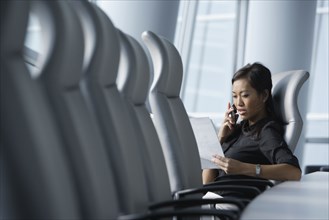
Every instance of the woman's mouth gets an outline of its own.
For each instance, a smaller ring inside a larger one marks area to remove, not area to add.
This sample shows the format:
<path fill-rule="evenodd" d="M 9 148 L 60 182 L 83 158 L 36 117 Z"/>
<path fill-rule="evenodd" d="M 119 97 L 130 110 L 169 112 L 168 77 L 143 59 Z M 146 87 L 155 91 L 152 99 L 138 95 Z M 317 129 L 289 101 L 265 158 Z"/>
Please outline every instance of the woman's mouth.
<path fill-rule="evenodd" d="M 245 115 L 246 114 L 246 110 L 238 110 L 238 114 L 241 115 Z"/>

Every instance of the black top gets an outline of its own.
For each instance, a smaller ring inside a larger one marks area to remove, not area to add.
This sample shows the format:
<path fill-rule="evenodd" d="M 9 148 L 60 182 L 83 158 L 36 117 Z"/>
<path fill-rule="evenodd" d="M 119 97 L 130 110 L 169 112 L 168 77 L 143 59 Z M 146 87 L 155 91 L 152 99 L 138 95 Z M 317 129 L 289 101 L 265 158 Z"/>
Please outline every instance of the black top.
<path fill-rule="evenodd" d="M 300 169 L 299 163 L 297 158 L 296 158 L 288 147 L 283 137 L 283 131 L 282 127 L 279 123 L 275 121 L 270 118 L 264 118 L 253 125 L 249 126 L 247 121 L 243 121 L 238 125 L 236 130 L 222 145 L 223 150 L 226 157 L 235 159 L 243 162 L 255 164 L 277 164 L 286 163 L 294 166 Z"/>

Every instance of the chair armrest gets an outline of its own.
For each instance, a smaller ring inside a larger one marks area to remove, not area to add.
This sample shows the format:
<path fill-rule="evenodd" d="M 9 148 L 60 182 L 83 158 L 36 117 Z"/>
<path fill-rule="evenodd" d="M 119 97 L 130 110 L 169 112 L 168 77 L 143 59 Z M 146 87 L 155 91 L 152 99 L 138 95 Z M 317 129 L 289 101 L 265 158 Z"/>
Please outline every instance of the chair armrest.
<path fill-rule="evenodd" d="M 215 216 L 220 218 L 221 219 L 235 220 L 239 218 L 239 214 L 234 213 L 230 211 L 225 210 L 207 209 L 182 209 L 184 210 L 165 211 L 153 212 L 142 214 L 135 214 L 120 216 L 116 219 L 121 220 L 135 220 L 156 219 L 161 219 L 167 217 L 180 217 L 201 216 Z"/>
<path fill-rule="evenodd" d="M 165 208 L 169 206 L 173 206 L 176 208 L 184 208 L 188 207 L 201 205 L 210 204 L 228 203 L 236 205 L 241 212 L 245 207 L 246 206 L 243 202 L 238 199 L 228 198 L 221 198 L 207 199 L 181 198 L 183 199 L 175 200 L 171 200 L 154 204 L 150 205 L 149 209 L 153 211 L 153 210 L 161 208 Z"/>
<path fill-rule="evenodd" d="M 239 182 L 241 182 L 241 185 L 246 184 L 244 185 L 250 186 L 254 186 L 258 188 L 262 191 L 266 190 L 266 189 L 274 186 L 275 184 L 276 186 L 276 181 L 266 179 L 258 177 L 249 176 L 245 175 L 240 175 L 233 174 L 229 175 L 226 175 L 217 177 L 213 183 L 206 184 L 209 185 L 214 184 L 218 182 L 231 183 L 230 185 L 240 185 Z"/>
<path fill-rule="evenodd" d="M 271 182 L 271 180 L 266 179 L 258 177 L 251 176 L 239 174 L 226 174 L 228 175 L 219 176 L 214 180 L 217 181 L 218 181 L 226 179 L 232 180 L 233 179 L 238 179 L 238 180 L 242 179 L 246 179 L 261 180 Z"/>
<path fill-rule="evenodd" d="M 223 179 L 205 185 L 205 186 L 224 185 L 231 185 L 248 186 L 252 186 L 256 187 L 262 191 L 266 190 L 266 189 L 274 186 L 274 183 L 270 181 L 262 179 Z"/>
<path fill-rule="evenodd" d="M 223 185 L 216 185 L 214 186 L 205 186 L 201 188 L 197 188 L 189 189 L 178 191 L 174 193 L 174 198 L 176 198 L 177 199 L 182 197 L 182 196 L 199 193 L 206 193 L 209 191 L 213 192 L 220 191 L 231 191 L 238 192 L 245 195 L 245 197 L 253 199 L 255 197 L 261 193 L 261 192 L 258 188 L 249 186 L 243 186 Z"/>

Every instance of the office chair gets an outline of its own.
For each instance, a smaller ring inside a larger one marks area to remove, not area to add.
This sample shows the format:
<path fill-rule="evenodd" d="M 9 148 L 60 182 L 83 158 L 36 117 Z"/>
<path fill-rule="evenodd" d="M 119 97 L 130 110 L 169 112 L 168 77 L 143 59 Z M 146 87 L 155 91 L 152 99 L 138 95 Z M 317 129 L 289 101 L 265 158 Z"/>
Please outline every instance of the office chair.
<path fill-rule="evenodd" d="M 149 99 L 152 112 L 154 116 L 154 123 L 158 133 L 165 157 L 170 178 L 171 189 L 174 192 L 187 188 L 191 188 L 197 186 L 202 186 L 201 178 L 193 178 L 197 176 L 186 171 L 199 172 L 201 176 L 201 166 L 195 138 L 185 109 L 179 95 L 182 79 L 182 73 L 183 69 L 180 56 L 172 44 L 157 36 L 149 31 L 143 33 L 142 38 L 151 55 L 154 69 L 154 79 L 150 90 Z M 183 146 L 189 146 L 190 150 Z M 189 138 L 181 138 L 185 136 Z"/>
<path fill-rule="evenodd" d="M 72 170 L 75 189 L 78 194 L 79 209 L 82 213 L 83 218 L 90 219 L 116 219 L 121 211 L 117 201 L 118 195 L 115 186 L 113 170 L 109 162 L 106 149 L 99 132 L 98 127 L 96 122 L 90 113 L 81 91 L 79 85 L 82 72 L 84 51 L 84 42 L 83 33 L 78 16 L 76 15 L 75 10 L 67 1 L 33 1 L 32 3 L 36 9 L 36 15 L 39 17 L 41 28 L 46 35 L 43 39 L 45 44 L 50 45 L 50 51 L 46 51 L 49 57 L 41 70 L 41 74 L 36 80 L 44 88 L 44 92 L 49 102 L 56 121 L 60 129 L 60 135 L 63 141 L 65 152 L 69 158 L 69 165 Z M 125 206 L 129 207 L 128 202 Z"/>
<path fill-rule="evenodd" d="M 302 87 L 309 78 L 309 72 L 302 70 L 294 70 L 296 71 L 291 71 L 274 74 L 272 75 L 273 85 L 273 98 L 276 106 L 275 111 L 284 125 L 285 131 L 284 137 L 288 145 L 292 152 L 294 152 L 297 146 L 298 141 L 301 135 L 302 130 L 303 126 L 303 121 L 300 113 L 298 104 L 297 102 L 300 91 Z M 328 170 L 328 166 L 320 165 L 310 165 L 305 167 L 305 174 L 317 171 L 322 171 Z"/>
<path fill-rule="evenodd" d="M 136 140 L 134 130 L 129 125 L 129 114 L 116 85 L 117 70 L 120 56 L 120 42 L 117 30 L 104 12 L 97 6 L 89 3 L 71 2 L 74 4 L 79 5 L 85 9 L 77 11 L 81 19 L 81 23 L 84 30 L 84 34 L 88 34 L 91 31 L 95 33 L 93 41 L 94 47 L 92 53 L 89 58 L 84 61 L 88 63 L 84 68 L 80 84 L 83 91 L 85 101 L 88 103 L 89 112 L 95 117 L 95 121 L 99 128 L 99 135 L 105 143 L 106 151 L 109 162 L 113 168 L 114 178 L 116 182 L 117 190 L 121 196 L 119 200 L 120 205 L 124 213 L 142 212 L 146 211 L 144 204 L 148 202 L 148 195 L 146 179 L 143 171 L 141 158 L 135 156 L 135 152 L 139 153 L 138 146 L 133 142 Z M 91 15 L 87 21 L 86 12 Z M 127 181 L 130 178 L 137 181 Z"/>
<path fill-rule="evenodd" d="M 0 153 L 1 172 L 0 185 L 0 219 L 78 219 L 82 218 L 79 202 L 79 196 L 75 188 L 73 177 L 63 144 L 47 98 L 42 87 L 37 81 L 32 78 L 28 69 L 23 60 L 23 49 L 31 3 L 27 1 L 1 1 L 1 26 L 0 45 L 1 53 L 0 94 L 1 98 L 0 113 L 1 120 Z"/>
<path fill-rule="evenodd" d="M 291 151 L 294 152 L 302 131 L 303 125 L 303 121 L 299 109 L 298 103 L 297 103 L 300 90 L 309 77 L 309 72 L 302 70 L 296 70 L 294 71 L 290 71 L 272 74 L 272 85 L 273 83 L 272 94 L 275 108 L 275 112 L 279 119 L 284 125 L 284 138 Z"/>
<path fill-rule="evenodd" d="M 197 145 L 191 125 L 187 113 L 179 95 L 182 79 L 183 68 L 181 59 L 179 54 L 175 47 L 167 40 L 149 31 L 143 33 L 142 37 L 144 42 L 150 53 L 153 62 L 154 72 L 154 80 L 150 90 L 149 99 L 150 104 L 154 118 L 155 126 L 161 142 L 168 170 L 172 192 L 178 195 L 193 193 L 200 190 L 200 188 L 205 188 L 202 183 L 200 158 Z M 272 186 L 273 184 L 266 180 L 244 179 L 246 186 L 240 186 L 240 190 L 247 189 L 240 194 L 242 195 L 249 192 L 251 193 L 245 197 L 252 198 L 259 194 L 252 192 L 251 186 L 256 182 L 258 184 Z M 236 183 L 239 184 L 240 180 L 232 180 L 232 184 Z M 227 185 L 229 182 L 222 182 L 217 185 Z M 214 186 L 215 183 L 206 187 Z"/>

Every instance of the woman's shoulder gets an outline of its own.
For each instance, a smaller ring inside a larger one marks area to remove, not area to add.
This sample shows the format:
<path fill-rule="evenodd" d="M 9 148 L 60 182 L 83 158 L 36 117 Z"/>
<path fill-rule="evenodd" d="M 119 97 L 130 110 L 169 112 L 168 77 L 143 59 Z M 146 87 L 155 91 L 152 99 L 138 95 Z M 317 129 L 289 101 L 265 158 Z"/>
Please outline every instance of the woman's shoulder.
<path fill-rule="evenodd" d="M 268 119 L 267 117 L 265 121 L 264 119 L 264 123 L 261 134 L 262 133 L 277 133 L 281 135 L 283 135 L 284 130 L 283 127 L 282 123 L 274 119 L 269 117 Z"/>

